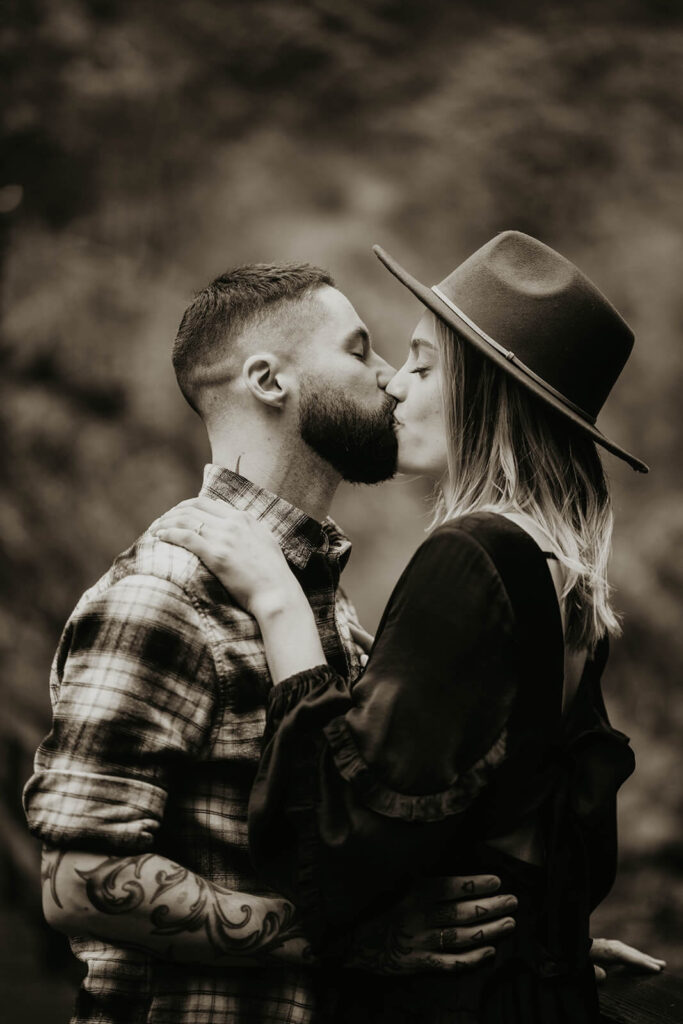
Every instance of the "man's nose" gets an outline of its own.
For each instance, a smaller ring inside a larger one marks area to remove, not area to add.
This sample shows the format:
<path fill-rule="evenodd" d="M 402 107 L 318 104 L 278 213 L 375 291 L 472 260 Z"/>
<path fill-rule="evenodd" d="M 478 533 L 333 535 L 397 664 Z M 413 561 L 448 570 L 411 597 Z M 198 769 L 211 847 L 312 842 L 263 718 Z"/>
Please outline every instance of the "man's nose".
<path fill-rule="evenodd" d="M 386 390 L 387 386 L 396 373 L 396 369 L 381 358 L 377 373 L 377 384 L 381 389 Z"/>

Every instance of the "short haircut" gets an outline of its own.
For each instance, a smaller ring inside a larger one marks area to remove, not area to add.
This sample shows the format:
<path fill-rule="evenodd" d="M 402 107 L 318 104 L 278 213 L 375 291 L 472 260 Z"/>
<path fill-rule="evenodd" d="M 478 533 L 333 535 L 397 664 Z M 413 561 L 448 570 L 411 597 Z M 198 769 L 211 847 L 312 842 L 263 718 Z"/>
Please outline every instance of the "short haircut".
<path fill-rule="evenodd" d="M 244 329 L 261 319 L 278 303 L 300 300 L 316 289 L 325 286 L 335 287 L 331 274 L 321 268 L 305 263 L 263 264 L 240 266 L 222 274 L 197 294 L 184 312 L 174 344 L 172 360 L 180 390 L 192 408 L 201 415 L 200 387 L 211 377 L 211 369 L 227 359 L 231 345 Z"/>

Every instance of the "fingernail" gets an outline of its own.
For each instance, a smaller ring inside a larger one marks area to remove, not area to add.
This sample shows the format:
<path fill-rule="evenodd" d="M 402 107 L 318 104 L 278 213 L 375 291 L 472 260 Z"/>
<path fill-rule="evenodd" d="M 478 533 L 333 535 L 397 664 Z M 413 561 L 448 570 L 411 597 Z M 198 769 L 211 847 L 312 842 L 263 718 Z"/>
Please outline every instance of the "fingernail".
<path fill-rule="evenodd" d="M 504 930 L 508 931 L 516 927 L 516 923 L 515 923 L 514 919 L 508 919 L 504 921 L 502 926 Z"/>
<path fill-rule="evenodd" d="M 505 901 L 504 906 L 505 908 L 509 908 L 513 909 L 518 907 L 518 900 L 513 895 Z"/>
<path fill-rule="evenodd" d="M 500 879 L 494 876 L 487 879 L 486 883 L 487 889 L 498 889 L 500 886 Z"/>
<path fill-rule="evenodd" d="M 495 948 L 489 948 L 484 951 L 483 956 L 484 959 L 487 959 L 495 955 Z"/>

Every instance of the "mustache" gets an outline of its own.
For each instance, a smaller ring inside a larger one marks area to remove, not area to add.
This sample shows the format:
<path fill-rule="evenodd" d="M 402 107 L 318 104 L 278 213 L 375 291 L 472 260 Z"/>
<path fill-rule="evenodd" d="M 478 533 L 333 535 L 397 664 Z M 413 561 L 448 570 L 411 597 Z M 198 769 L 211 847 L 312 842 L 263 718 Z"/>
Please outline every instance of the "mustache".
<path fill-rule="evenodd" d="M 393 420 L 395 410 L 398 404 L 398 400 L 389 395 L 385 391 L 383 398 L 383 411 L 387 416 Z"/>

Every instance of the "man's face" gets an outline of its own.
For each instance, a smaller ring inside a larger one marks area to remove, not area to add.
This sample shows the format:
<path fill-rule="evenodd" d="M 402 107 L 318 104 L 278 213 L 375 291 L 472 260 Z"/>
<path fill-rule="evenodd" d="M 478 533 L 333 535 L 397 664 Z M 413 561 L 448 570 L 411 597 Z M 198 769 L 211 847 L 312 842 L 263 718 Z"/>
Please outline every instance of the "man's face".
<path fill-rule="evenodd" d="M 300 354 L 299 395 L 299 424 L 302 439 L 319 455 L 333 466 L 346 481 L 360 483 L 375 483 L 393 476 L 396 469 L 397 447 L 393 416 L 395 402 L 384 390 L 395 370 L 373 351 L 367 329 L 346 297 L 333 287 L 322 287 L 310 299 L 318 319 Z"/>

